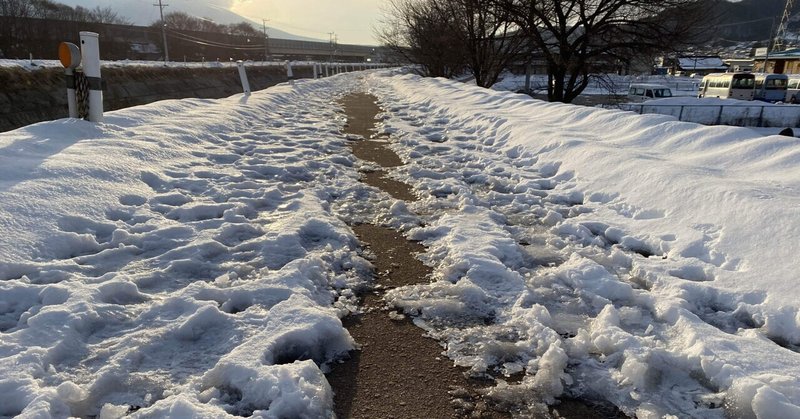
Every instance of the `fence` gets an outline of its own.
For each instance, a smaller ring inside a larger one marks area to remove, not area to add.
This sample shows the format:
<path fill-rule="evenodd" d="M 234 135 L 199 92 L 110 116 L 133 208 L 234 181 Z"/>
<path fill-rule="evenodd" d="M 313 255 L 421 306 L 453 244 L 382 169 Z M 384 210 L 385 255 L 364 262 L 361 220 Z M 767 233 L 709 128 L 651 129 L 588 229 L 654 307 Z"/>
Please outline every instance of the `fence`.
<path fill-rule="evenodd" d="M 675 81 L 667 82 L 659 80 L 629 81 L 631 80 L 620 81 L 612 80 L 594 79 L 590 86 L 596 89 L 606 89 L 614 93 L 621 94 L 627 94 L 631 83 L 652 83 L 662 85 L 667 87 L 673 91 L 697 92 L 698 88 L 698 82 L 690 81 Z"/>
<path fill-rule="evenodd" d="M 641 104 L 620 104 L 618 108 L 643 114 L 648 113 L 675 116 L 679 121 L 692 122 L 708 125 L 726 125 L 750 127 L 800 127 L 800 106 L 763 104 L 741 105 L 673 105 L 657 104 L 651 105 L 645 103 Z"/>

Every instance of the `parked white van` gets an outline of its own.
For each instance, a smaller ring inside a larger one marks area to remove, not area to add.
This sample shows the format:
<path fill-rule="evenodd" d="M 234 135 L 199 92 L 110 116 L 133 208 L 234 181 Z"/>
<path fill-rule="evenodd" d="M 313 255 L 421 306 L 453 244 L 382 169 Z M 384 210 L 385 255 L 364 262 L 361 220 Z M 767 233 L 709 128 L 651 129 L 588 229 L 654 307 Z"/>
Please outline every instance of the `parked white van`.
<path fill-rule="evenodd" d="M 627 97 L 630 102 L 643 102 L 648 100 L 672 97 L 671 89 L 666 86 L 658 84 L 642 83 L 632 83 L 629 88 L 629 92 Z"/>

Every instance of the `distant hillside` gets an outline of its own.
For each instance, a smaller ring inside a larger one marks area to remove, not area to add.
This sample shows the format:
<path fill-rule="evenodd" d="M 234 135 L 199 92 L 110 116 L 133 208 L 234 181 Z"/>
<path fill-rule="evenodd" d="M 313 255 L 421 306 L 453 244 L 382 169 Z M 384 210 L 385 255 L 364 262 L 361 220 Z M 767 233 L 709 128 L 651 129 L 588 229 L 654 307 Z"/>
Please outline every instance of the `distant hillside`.
<path fill-rule="evenodd" d="M 121 16 L 126 18 L 136 25 L 148 26 L 159 19 L 159 13 L 158 8 L 152 5 L 159 0 L 127 0 L 123 1 L 115 0 L 54 0 L 73 7 L 80 6 L 91 9 L 98 6 L 111 8 Z M 181 11 L 195 17 L 209 19 L 220 24 L 230 24 L 245 21 L 253 23 L 257 28 L 261 28 L 261 22 L 254 22 L 225 8 L 219 4 L 224 2 L 212 0 L 193 0 L 189 1 L 163 1 L 170 6 L 164 8 L 165 12 Z M 267 31 L 269 36 L 273 38 L 312 41 L 320 40 L 291 34 L 280 30 L 268 27 Z"/>
<path fill-rule="evenodd" d="M 709 15 L 718 14 L 719 18 L 718 30 L 716 35 L 723 40 L 734 41 L 762 41 L 770 38 L 773 26 L 773 16 L 776 27 L 780 21 L 786 1 L 782 0 L 743 0 L 738 2 L 722 1 L 711 2 Z M 800 25 L 796 19 L 788 25 L 790 30 L 796 30 Z M 800 13 L 800 2 L 795 4 L 793 13 Z M 794 38 L 789 40 L 794 43 Z"/>

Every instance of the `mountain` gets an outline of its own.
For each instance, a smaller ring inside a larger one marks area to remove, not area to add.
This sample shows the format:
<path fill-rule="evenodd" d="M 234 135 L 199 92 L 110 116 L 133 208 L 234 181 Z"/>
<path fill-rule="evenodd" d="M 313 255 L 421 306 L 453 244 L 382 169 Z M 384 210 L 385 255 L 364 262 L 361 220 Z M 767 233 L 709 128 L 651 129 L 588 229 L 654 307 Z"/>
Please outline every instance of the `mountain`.
<path fill-rule="evenodd" d="M 774 33 L 773 22 L 776 27 L 780 22 L 786 2 L 786 0 L 742 0 L 737 2 L 723 1 L 708 1 L 709 16 L 718 16 L 719 21 L 717 34 L 719 38 L 729 41 L 762 41 L 770 38 Z M 796 19 L 791 19 L 789 24 L 788 29 L 794 31 L 800 27 Z M 796 15 L 800 10 L 800 3 L 796 3 L 791 14 Z M 791 43 L 796 39 L 789 39 Z"/>
<path fill-rule="evenodd" d="M 230 1 L 222 0 L 165 0 L 163 4 L 169 4 L 164 9 L 165 14 L 171 11 L 181 11 L 196 17 L 208 19 L 221 24 L 238 23 L 244 21 L 251 23 L 257 28 L 262 28 L 262 22 L 256 22 L 235 13 L 229 10 Z M 158 7 L 152 5 L 159 0 L 56 0 L 60 3 L 66 4 L 72 7 L 79 6 L 91 9 L 97 7 L 109 7 L 121 16 L 130 20 L 133 24 L 147 26 L 160 18 Z M 321 41 L 317 39 L 295 35 L 267 26 L 267 33 L 271 38 L 311 41 Z"/>

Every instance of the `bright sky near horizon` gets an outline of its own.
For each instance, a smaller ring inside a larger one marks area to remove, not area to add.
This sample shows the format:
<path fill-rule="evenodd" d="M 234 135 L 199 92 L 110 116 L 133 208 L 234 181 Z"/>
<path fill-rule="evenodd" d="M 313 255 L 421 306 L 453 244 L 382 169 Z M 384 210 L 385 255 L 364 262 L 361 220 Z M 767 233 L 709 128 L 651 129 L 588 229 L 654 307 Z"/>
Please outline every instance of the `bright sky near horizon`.
<path fill-rule="evenodd" d="M 380 19 L 383 0 L 229 0 L 229 10 L 258 22 L 262 19 L 269 19 L 266 25 L 298 35 L 327 40 L 329 32 L 335 32 L 340 43 L 357 44 L 377 44 L 373 32 L 373 27 L 377 26 Z"/>

